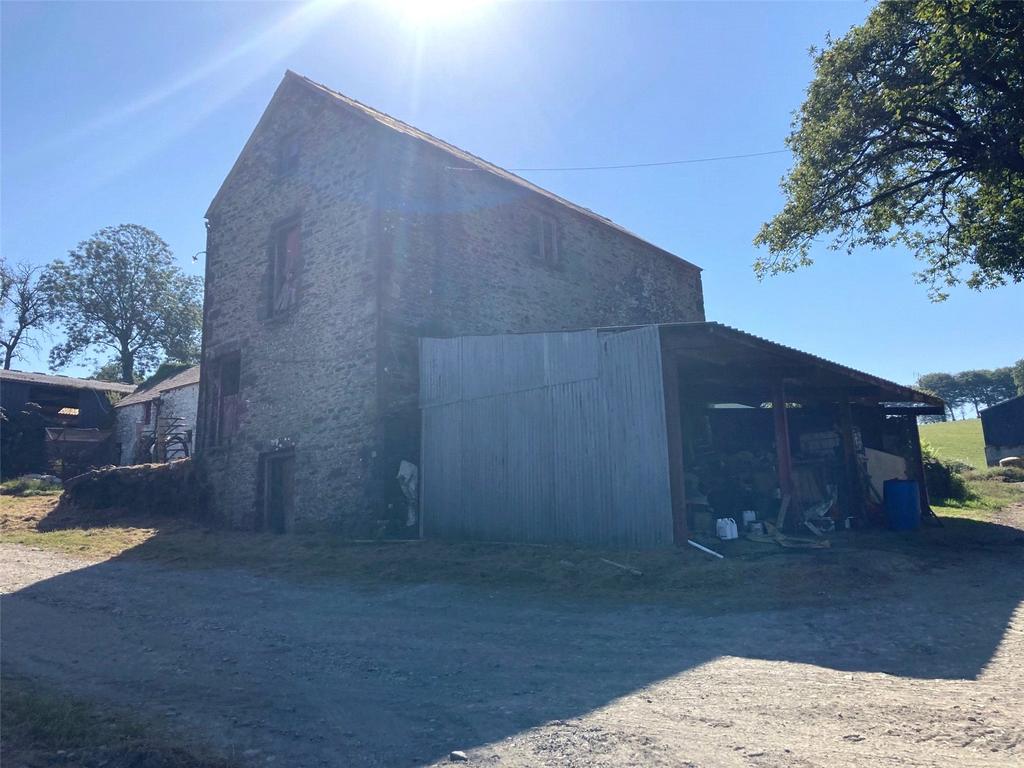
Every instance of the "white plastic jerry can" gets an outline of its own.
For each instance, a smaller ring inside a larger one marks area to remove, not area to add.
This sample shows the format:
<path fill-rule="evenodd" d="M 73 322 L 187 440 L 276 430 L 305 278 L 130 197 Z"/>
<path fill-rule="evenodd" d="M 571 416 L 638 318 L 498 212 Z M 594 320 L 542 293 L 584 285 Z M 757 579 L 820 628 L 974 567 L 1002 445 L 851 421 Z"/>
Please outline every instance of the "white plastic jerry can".
<path fill-rule="evenodd" d="M 719 518 L 716 523 L 716 531 L 719 538 L 723 540 L 729 540 L 738 538 L 738 529 L 735 519 L 731 518 Z"/>

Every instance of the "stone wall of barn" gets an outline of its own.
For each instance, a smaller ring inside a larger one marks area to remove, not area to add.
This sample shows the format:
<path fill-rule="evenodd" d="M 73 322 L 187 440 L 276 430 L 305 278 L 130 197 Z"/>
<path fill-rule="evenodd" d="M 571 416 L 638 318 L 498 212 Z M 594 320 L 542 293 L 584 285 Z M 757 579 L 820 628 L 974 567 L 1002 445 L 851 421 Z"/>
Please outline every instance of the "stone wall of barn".
<path fill-rule="evenodd" d="M 376 280 L 368 250 L 373 188 L 370 126 L 364 121 L 351 119 L 306 89 L 284 83 L 209 213 L 198 456 L 213 490 L 212 505 L 219 516 L 237 527 L 258 527 L 260 455 L 293 450 L 297 461 L 292 519 L 285 521 L 289 530 L 337 524 L 343 532 L 365 534 L 375 525 L 363 494 L 371 443 L 368 430 L 376 399 Z M 283 313 L 270 314 L 268 296 L 276 225 L 294 218 L 300 222 L 301 256 L 294 307 Z M 236 433 L 213 442 L 217 362 L 230 354 L 238 354 L 241 367 Z M 296 138 L 300 149 L 295 168 L 283 174 L 278 163 L 283 142 Z"/>
<path fill-rule="evenodd" d="M 325 525 L 358 536 L 405 533 L 406 505 L 395 477 L 402 458 L 419 464 L 418 345 L 419 337 L 564 329 L 705 319 L 699 269 L 628 234 L 486 172 L 461 170 L 452 155 L 377 123 L 296 81 L 286 79 L 215 201 L 209 216 L 203 362 L 198 452 L 214 490 L 214 508 L 235 526 L 258 527 L 260 456 L 284 450 L 295 453 L 295 475 L 292 529 Z M 295 308 L 281 317 L 265 312 L 274 224 L 294 217 L 301 221 L 301 268 Z M 216 361 L 231 353 L 241 356 L 241 387 L 237 431 L 228 439 L 210 442 Z M 283 140 L 300 138 L 297 169 L 282 176 L 277 156 Z"/>

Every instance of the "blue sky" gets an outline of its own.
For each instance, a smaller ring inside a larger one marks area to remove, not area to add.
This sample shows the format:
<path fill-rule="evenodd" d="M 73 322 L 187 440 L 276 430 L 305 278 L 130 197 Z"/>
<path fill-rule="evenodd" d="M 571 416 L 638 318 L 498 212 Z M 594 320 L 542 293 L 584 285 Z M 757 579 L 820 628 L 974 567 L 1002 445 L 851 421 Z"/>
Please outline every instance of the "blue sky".
<path fill-rule="evenodd" d="M 2 254 L 9 260 L 43 262 L 58 257 L 103 226 L 132 222 L 152 227 L 168 241 L 185 271 L 202 273 L 203 213 L 288 67 L 508 168 L 640 163 L 779 150 L 812 72 L 808 49 L 862 21 L 871 7 L 865 3 L 554 3 L 498 4 L 463 12 L 445 11 L 446 1 L 427 14 L 347 3 L 2 3 Z M 907 252 L 822 253 L 813 268 L 758 283 L 752 273 L 755 231 L 782 205 L 777 183 L 789 165 L 788 154 L 703 164 L 609 171 L 523 173 L 533 181 L 609 217 L 651 241 L 703 267 L 707 316 L 716 320 L 906 383 L 923 372 L 1007 365 L 1024 353 L 1018 334 L 1024 285 L 980 293 L 957 289 L 948 303 L 933 305 L 912 276 L 917 264 Z M 17 367 L 45 371 L 45 350 Z"/>

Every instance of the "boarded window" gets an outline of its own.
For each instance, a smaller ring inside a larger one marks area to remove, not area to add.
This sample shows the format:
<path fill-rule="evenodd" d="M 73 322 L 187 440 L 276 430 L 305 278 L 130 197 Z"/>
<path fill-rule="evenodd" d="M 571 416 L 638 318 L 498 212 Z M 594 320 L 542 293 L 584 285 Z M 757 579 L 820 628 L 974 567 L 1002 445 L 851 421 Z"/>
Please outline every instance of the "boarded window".
<path fill-rule="evenodd" d="M 545 214 L 534 214 L 534 253 L 537 261 L 550 267 L 556 267 L 560 266 L 558 235 L 558 223 L 555 218 Z"/>
<path fill-rule="evenodd" d="M 293 453 L 271 453 L 260 456 L 261 469 L 260 473 L 262 508 L 260 522 L 265 529 L 277 533 L 283 533 L 291 526 L 294 502 L 294 492 L 295 458 Z"/>
<path fill-rule="evenodd" d="M 287 175 L 295 172 L 298 168 L 300 149 L 298 134 L 293 132 L 286 135 L 280 140 L 278 147 L 278 170 L 281 175 Z"/>
<path fill-rule="evenodd" d="M 295 306 L 297 295 L 297 286 L 301 245 L 300 226 L 298 222 L 291 222 L 275 229 L 273 237 L 273 256 L 272 271 L 271 314 L 283 313 Z"/>
<path fill-rule="evenodd" d="M 216 377 L 214 383 L 215 388 L 212 439 L 212 445 L 221 444 L 237 432 L 239 420 L 240 392 L 240 355 L 236 353 L 220 358 L 215 365 Z"/>
<path fill-rule="evenodd" d="M 152 418 L 152 402 L 150 401 L 143 404 L 143 419 L 142 423 L 146 425 L 150 425 Z"/>

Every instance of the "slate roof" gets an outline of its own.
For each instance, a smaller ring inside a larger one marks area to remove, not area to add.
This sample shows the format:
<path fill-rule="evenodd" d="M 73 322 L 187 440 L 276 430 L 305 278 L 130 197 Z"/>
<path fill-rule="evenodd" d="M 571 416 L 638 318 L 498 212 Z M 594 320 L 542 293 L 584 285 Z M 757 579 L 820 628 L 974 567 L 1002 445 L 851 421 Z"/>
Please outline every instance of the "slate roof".
<path fill-rule="evenodd" d="M 107 392 L 132 393 L 137 387 L 133 384 L 129 384 L 78 378 L 60 375 L 9 370 L 0 370 L 0 381 L 22 382 L 37 385 L 49 386 L 74 389 L 88 389 Z"/>
<path fill-rule="evenodd" d="M 176 375 L 161 381 L 149 388 L 137 390 L 132 394 L 115 404 L 115 408 L 144 403 L 158 398 L 162 393 L 192 385 L 198 385 L 200 376 L 200 366 L 196 365 L 189 368 Z"/>
<path fill-rule="evenodd" d="M 454 161 L 453 168 L 481 170 L 543 197 L 657 250 L 694 269 L 701 270 L 697 266 L 673 253 L 653 244 L 609 219 L 538 186 L 515 174 L 383 112 L 379 111 L 311 79 L 287 69 L 281 86 L 288 82 L 295 82 L 324 95 L 337 104 L 350 109 L 389 129 L 425 143 L 451 156 Z M 214 207 L 234 170 L 234 166 L 211 203 L 210 210 Z"/>

